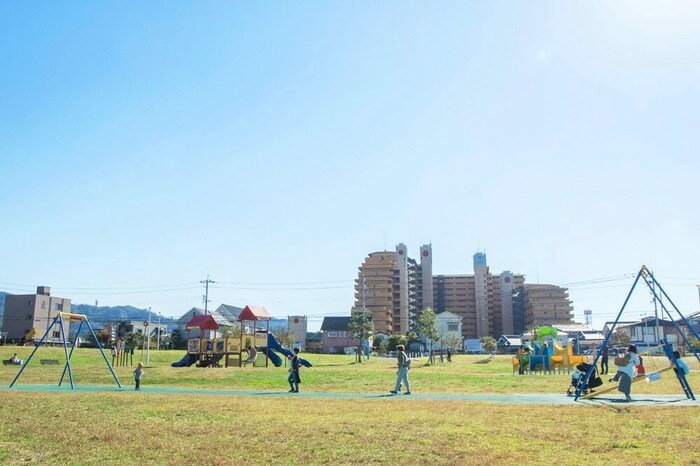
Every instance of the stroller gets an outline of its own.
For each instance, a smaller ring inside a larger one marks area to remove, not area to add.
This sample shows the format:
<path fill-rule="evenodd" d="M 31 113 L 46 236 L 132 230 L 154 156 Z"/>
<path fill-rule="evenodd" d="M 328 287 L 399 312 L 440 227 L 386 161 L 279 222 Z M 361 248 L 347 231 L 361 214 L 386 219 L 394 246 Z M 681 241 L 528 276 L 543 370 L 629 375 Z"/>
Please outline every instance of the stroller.
<path fill-rule="evenodd" d="M 575 370 L 572 374 L 570 385 L 567 390 L 567 396 L 573 396 L 583 382 L 585 377 L 592 365 L 582 362 L 577 365 Z M 597 368 L 594 367 L 594 369 L 586 384 L 582 389 L 581 393 L 585 395 L 595 391 L 593 389 L 603 384 L 602 380 L 598 375 Z"/>

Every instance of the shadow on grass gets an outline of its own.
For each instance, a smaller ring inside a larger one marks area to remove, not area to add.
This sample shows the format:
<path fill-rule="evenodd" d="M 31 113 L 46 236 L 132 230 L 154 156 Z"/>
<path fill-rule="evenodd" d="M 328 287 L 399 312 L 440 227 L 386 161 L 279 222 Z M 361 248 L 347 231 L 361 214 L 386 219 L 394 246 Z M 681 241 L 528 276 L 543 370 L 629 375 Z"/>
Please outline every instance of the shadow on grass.
<path fill-rule="evenodd" d="M 480 360 L 474 362 L 474 364 L 487 364 L 493 361 L 495 359 L 491 357 L 488 358 Z"/>

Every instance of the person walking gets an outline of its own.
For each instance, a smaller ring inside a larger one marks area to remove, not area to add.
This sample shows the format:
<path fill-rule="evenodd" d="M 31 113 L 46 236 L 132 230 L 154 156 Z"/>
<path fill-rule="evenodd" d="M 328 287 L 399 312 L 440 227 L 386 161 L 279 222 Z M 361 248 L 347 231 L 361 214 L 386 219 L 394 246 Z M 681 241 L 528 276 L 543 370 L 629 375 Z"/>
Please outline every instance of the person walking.
<path fill-rule="evenodd" d="M 397 345 L 396 349 L 398 353 L 397 356 L 397 363 L 398 367 L 396 384 L 394 389 L 389 392 L 395 395 L 401 392 L 402 382 L 406 389 L 405 395 L 410 395 L 411 393 L 410 385 L 408 377 L 408 372 L 410 368 L 410 360 L 405 352 L 405 347 L 402 345 Z"/>
<path fill-rule="evenodd" d="M 601 356 L 601 368 L 600 373 L 603 374 L 608 374 L 608 360 L 609 356 L 608 352 L 608 348 L 607 344 L 603 346 Z"/>
<path fill-rule="evenodd" d="M 299 371 L 301 363 L 300 359 L 298 355 L 299 351 L 299 348 L 293 348 L 294 355 L 291 360 L 290 365 L 288 381 L 290 388 L 289 393 L 298 393 L 300 380 Z"/>
<path fill-rule="evenodd" d="M 135 390 L 140 391 L 140 386 L 142 377 L 144 372 L 143 367 L 143 363 L 139 362 L 136 368 L 133 372 L 135 381 Z"/>
<path fill-rule="evenodd" d="M 617 361 L 616 359 L 617 373 L 616 375 L 619 379 L 618 391 L 622 392 L 625 396 L 626 401 L 632 401 L 630 394 L 632 381 L 634 378 L 635 369 L 641 363 L 637 354 L 637 349 L 635 345 L 630 345 L 628 348 L 628 353 L 623 359 L 627 360 L 626 365 L 617 365 Z"/>

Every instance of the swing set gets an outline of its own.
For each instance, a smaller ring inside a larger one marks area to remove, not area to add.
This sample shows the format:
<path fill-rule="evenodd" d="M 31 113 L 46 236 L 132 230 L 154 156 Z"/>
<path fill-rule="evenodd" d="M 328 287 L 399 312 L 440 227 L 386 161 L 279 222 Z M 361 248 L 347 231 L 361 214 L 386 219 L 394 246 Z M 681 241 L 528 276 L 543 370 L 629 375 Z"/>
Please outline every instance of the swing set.
<path fill-rule="evenodd" d="M 576 390 L 575 399 L 584 398 L 591 398 L 615 390 L 618 386 L 613 386 L 602 390 L 586 394 L 582 393 L 588 381 L 592 377 L 603 350 L 607 345 L 640 278 L 645 282 L 653 295 L 655 301 L 659 303 L 663 312 L 673 324 L 683 341 L 699 362 L 700 356 L 681 329 L 669 310 L 660 297 L 665 297 L 695 339 L 700 341 L 698 334 L 689 323 L 659 283 L 645 265 L 642 266 L 613 324 L 599 349 L 593 362 L 584 377 L 583 381 Z M 651 382 L 660 379 L 661 373 L 674 369 L 679 382 L 687 398 L 696 400 L 692 390 L 687 381 L 684 371 L 679 368 L 670 342 L 666 339 L 660 339 L 661 345 L 644 351 L 643 354 L 660 347 L 670 362 L 670 366 L 658 369 L 653 358 L 648 358 L 656 370 L 643 376 L 634 377 L 632 383 L 645 379 Z"/>
<path fill-rule="evenodd" d="M 73 373 L 70 361 L 78 340 L 79 334 L 85 324 L 94 338 L 101 355 L 119 388 L 123 388 L 111 366 L 95 333 L 86 316 L 82 314 L 77 314 L 65 312 L 59 312 L 47 329 L 44 335 L 35 347 L 25 363 L 21 368 L 9 387 L 12 388 L 32 359 L 34 355 L 41 346 L 55 326 L 59 327 L 61 338 L 63 345 L 65 357 L 65 365 L 58 383 L 59 388 L 61 386 L 67 371 L 71 389 L 74 389 Z M 69 322 L 80 322 L 75 333 L 76 337 L 73 342 L 69 352 L 67 342 L 65 324 L 66 319 Z"/>

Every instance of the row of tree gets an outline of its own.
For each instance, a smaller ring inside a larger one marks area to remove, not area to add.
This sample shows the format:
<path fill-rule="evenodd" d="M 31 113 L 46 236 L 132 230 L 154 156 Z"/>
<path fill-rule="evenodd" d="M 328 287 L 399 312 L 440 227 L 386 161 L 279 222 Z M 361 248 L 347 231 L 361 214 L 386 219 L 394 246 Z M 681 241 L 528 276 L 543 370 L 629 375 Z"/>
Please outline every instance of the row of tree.
<path fill-rule="evenodd" d="M 461 349 L 463 340 L 461 336 L 453 332 L 441 333 L 437 321 L 437 316 L 431 308 L 425 308 L 417 320 L 415 331 L 411 331 L 406 335 L 390 335 L 386 341 L 381 338 L 374 338 L 373 348 L 380 353 L 386 353 L 390 351 L 395 351 L 397 346 L 401 344 L 407 347 L 414 342 L 423 342 L 423 338 L 428 346 L 427 350 L 431 357 L 430 363 L 432 364 L 433 344 L 440 343 L 441 348 Z M 374 327 L 370 312 L 365 312 L 352 315 L 349 324 L 349 331 L 352 339 L 362 342 L 367 341 L 374 333 Z M 481 339 L 482 346 L 486 351 L 493 352 L 496 348 L 496 341 L 491 337 L 485 337 Z M 358 362 L 362 362 L 362 350 L 358 347 Z"/>

